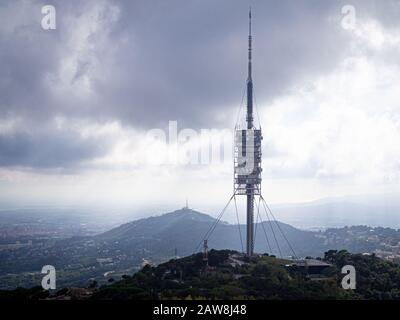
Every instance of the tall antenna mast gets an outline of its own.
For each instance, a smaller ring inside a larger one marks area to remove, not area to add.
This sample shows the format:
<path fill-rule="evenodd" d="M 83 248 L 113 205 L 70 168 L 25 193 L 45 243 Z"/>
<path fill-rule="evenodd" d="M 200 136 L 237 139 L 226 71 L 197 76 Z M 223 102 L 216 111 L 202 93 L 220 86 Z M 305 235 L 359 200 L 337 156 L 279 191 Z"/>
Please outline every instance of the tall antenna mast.
<path fill-rule="evenodd" d="M 250 130 L 253 128 L 253 93 L 252 70 L 252 46 L 251 23 L 251 6 L 249 12 L 249 25 L 248 48 L 248 67 L 247 90 L 247 114 L 246 118 L 247 124 L 247 129 Z M 246 252 L 248 256 L 253 255 L 254 251 L 254 194 L 253 185 L 250 183 L 246 184 L 247 208 L 247 227 L 246 248 Z"/>
<path fill-rule="evenodd" d="M 251 8 L 250 6 L 249 13 L 249 26 L 248 47 L 248 68 L 247 89 L 247 114 L 246 118 L 247 124 L 247 129 L 252 129 L 253 127 L 253 92 L 252 71 L 252 44 L 251 23 Z"/>

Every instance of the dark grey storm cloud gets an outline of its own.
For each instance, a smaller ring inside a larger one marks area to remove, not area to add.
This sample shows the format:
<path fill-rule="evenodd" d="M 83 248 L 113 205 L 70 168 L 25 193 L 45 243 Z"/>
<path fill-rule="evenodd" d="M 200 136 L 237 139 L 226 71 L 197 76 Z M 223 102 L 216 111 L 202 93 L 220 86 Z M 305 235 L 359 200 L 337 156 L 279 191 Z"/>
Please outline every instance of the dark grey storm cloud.
<path fill-rule="evenodd" d="M 81 102 L 70 96 L 53 99 L 46 76 L 57 75 L 63 58 L 64 43 L 78 25 L 70 25 L 69 16 L 91 14 L 90 7 L 102 4 L 96 1 L 77 2 L 53 1 L 57 11 L 58 29 L 53 33 L 40 30 L 40 15 L 29 25 L 24 25 L 13 32 L 1 37 L 1 70 L 7 81 L 2 80 L 1 95 L 2 113 L 23 112 L 32 117 L 52 116 L 56 113 L 77 115 L 93 118 L 117 118 L 135 125 L 153 126 L 170 119 L 177 119 L 190 126 L 197 125 L 214 124 L 210 112 L 224 108 L 234 111 L 239 103 L 246 75 L 247 3 L 242 1 L 174 1 L 110 1 L 121 10 L 119 20 L 109 23 L 106 49 L 114 48 L 112 56 L 105 56 L 101 50 L 93 52 L 103 65 L 92 71 L 90 77 L 97 99 Z M 339 23 L 331 23 L 327 18 L 335 13 L 340 19 L 340 6 L 334 2 L 308 1 L 255 1 L 253 5 L 254 17 L 254 55 L 256 90 L 259 102 L 278 95 L 299 77 L 312 74 L 333 66 L 345 46 Z M 80 61 L 76 73 L 77 78 L 88 72 L 90 61 Z M 88 37 L 87 42 L 95 43 L 105 30 L 99 30 Z M 101 20 L 112 14 L 106 8 L 96 19 Z M 34 15 L 41 7 L 38 1 L 29 14 Z"/>
<path fill-rule="evenodd" d="M 32 133 L 26 132 L 18 132 L 6 135 L 0 135 L 0 166 L 9 167 L 24 167 L 42 169 L 63 168 L 67 170 L 73 170 L 77 163 L 82 163 L 86 160 L 90 160 L 96 157 L 103 155 L 107 149 L 107 141 L 96 139 L 82 137 L 74 131 L 54 131 L 47 128 L 36 130 Z"/>
<path fill-rule="evenodd" d="M 87 119 L 95 121 L 117 120 L 128 126 L 145 128 L 165 126 L 168 120 L 178 120 L 183 127 L 227 126 L 231 118 L 216 120 L 214 111 L 235 113 L 240 102 L 246 76 L 247 12 L 249 3 L 253 6 L 254 28 L 254 77 L 258 103 L 267 103 L 304 78 L 324 73 L 332 69 L 346 52 L 348 36 L 340 26 L 341 8 L 348 1 L 280 1 L 182 0 L 118 1 L 21 1 L 7 0 L 0 3 L 0 14 L 9 16 L 0 22 L 0 117 L 4 119 L 20 118 L 39 123 L 49 122 L 57 116 Z M 0 133 L 0 166 L 25 165 L 57 166 L 98 155 L 98 149 L 79 137 L 56 135 L 50 138 L 40 130 L 32 129 L 29 138 L 17 130 L 11 137 Z M 354 5 L 363 13 L 373 15 L 393 26 L 398 16 L 398 1 L 355 1 Z M 72 86 L 86 77 L 90 84 L 90 95 L 84 97 L 70 90 L 59 90 L 60 83 L 66 82 L 61 71 L 75 48 L 78 52 L 74 74 L 66 83 Z M 40 28 L 41 6 L 50 3 L 57 8 L 57 31 L 45 31 Z M 85 28 L 93 28 L 86 38 L 76 45 L 90 48 L 82 54 L 74 47 L 73 33 L 77 37 L 85 32 Z M 96 29 L 89 25 L 79 25 L 85 16 L 103 27 Z M 114 20 L 115 8 L 119 13 Z M 96 6 L 101 7 L 99 11 L 93 10 Z M 48 153 L 53 159 L 47 159 Z"/>
<path fill-rule="evenodd" d="M 122 10 L 122 15 L 114 35 L 131 39 L 117 52 L 119 64 L 115 66 L 112 81 L 101 81 L 97 83 L 100 92 L 104 92 L 104 110 L 136 124 L 153 125 L 168 119 L 176 119 L 190 126 L 218 125 L 212 116 L 215 109 L 235 112 L 240 100 L 246 77 L 247 31 L 247 18 L 248 2 L 222 1 L 217 4 L 213 1 L 171 1 L 165 2 L 149 1 L 140 7 L 134 2 L 119 3 Z M 345 36 L 340 27 L 340 7 L 333 2 L 301 1 L 260 1 L 253 4 L 254 30 L 254 72 L 256 91 L 259 102 L 267 101 L 280 94 L 297 79 L 303 76 L 322 72 L 334 66 L 345 47 Z M 338 21 L 333 23 L 327 19 L 335 13 Z M 117 106 L 114 110 L 110 105 Z"/>

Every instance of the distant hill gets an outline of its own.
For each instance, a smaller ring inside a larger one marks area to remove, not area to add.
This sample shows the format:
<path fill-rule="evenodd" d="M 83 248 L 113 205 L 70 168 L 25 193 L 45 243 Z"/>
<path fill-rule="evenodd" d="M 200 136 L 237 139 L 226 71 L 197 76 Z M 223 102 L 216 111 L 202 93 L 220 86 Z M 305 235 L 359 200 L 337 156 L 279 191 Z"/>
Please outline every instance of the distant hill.
<path fill-rule="evenodd" d="M 95 237 L 95 239 L 103 241 L 118 241 L 120 247 L 141 248 L 150 253 L 150 256 L 168 258 L 172 256 L 176 248 L 179 256 L 184 256 L 192 254 L 214 222 L 215 218 L 194 210 L 184 208 L 176 211 L 158 216 L 137 220 L 120 226 Z M 262 226 L 261 223 L 255 225 L 256 233 L 255 252 L 266 252 L 277 255 L 292 256 L 293 254 L 283 235 L 283 233 L 294 248 L 297 255 L 316 253 L 319 247 L 314 233 L 297 229 L 289 225 L 279 222 L 264 222 Z M 220 221 L 209 240 L 209 247 L 217 249 L 228 249 L 242 251 L 239 230 L 238 226 Z M 240 224 L 240 231 L 242 238 L 243 244 L 245 247 L 246 226 Z M 267 234 L 268 242 L 264 235 Z"/>

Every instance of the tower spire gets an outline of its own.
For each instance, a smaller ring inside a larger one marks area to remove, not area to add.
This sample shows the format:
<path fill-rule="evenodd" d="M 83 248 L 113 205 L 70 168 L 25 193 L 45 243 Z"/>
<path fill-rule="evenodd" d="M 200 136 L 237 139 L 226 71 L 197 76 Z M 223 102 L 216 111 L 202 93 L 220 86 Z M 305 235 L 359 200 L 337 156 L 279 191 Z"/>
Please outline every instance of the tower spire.
<path fill-rule="evenodd" d="M 247 90 L 247 114 L 246 118 L 247 124 L 247 129 L 249 130 L 253 129 L 253 93 L 252 70 L 252 48 L 251 19 L 251 6 L 249 9 L 249 25 L 248 48 L 248 67 Z M 247 240 L 246 251 L 248 256 L 253 255 L 254 247 L 254 185 L 251 183 L 246 183 L 247 207 Z M 246 156 L 249 157 L 249 155 Z"/>
<path fill-rule="evenodd" d="M 253 92 L 252 71 L 252 36 L 251 29 L 252 25 L 251 24 L 252 20 L 251 7 L 249 9 L 249 26 L 248 47 L 248 68 L 247 89 L 247 114 L 246 118 L 247 124 L 247 129 L 252 129 L 253 127 Z"/>
<path fill-rule="evenodd" d="M 251 12 L 251 6 L 249 9 L 249 27 L 248 46 L 248 80 L 251 80 L 252 76 L 252 61 L 251 63 L 252 57 L 252 42 L 251 21 L 252 17 Z"/>

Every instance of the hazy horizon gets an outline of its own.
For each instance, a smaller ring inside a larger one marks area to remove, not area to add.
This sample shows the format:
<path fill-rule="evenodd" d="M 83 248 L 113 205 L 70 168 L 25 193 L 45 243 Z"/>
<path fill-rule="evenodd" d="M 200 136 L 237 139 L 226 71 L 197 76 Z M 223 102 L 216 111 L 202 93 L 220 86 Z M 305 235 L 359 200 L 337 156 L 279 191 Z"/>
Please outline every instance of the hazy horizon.
<path fill-rule="evenodd" d="M 301 229 L 320 229 L 340 227 L 355 225 L 365 225 L 373 227 L 379 226 L 400 229 L 400 217 L 398 213 L 400 209 L 400 197 L 396 194 L 382 194 L 380 195 L 363 195 L 327 198 L 318 199 L 313 201 L 293 203 L 269 203 L 277 220 Z M 67 206 L 51 205 L 47 204 L 25 205 L 12 204 L 6 205 L 0 203 L 0 224 L 4 219 L 3 215 L 13 212 L 23 216 L 43 218 L 52 216 L 64 219 L 82 219 L 86 222 L 96 222 L 101 226 L 100 230 L 105 230 L 125 223 L 144 218 L 158 216 L 185 208 L 186 202 L 174 205 L 168 204 L 150 205 L 140 208 L 132 206 L 105 206 L 101 205 L 93 206 L 80 206 L 79 204 Z M 209 215 L 215 218 L 219 215 L 225 203 L 220 206 L 194 205 L 189 200 L 188 204 L 190 209 Z M 232 202 L 221 219 L 232 224 L 237 224 L 237 220 L 234 206 Z M 246 207 L 238 201 L 239 219 L 240 224 L 245 224 L 243 213 Z M 266 221 L 266 217 L 262 215 L 262 220 Z"/>

